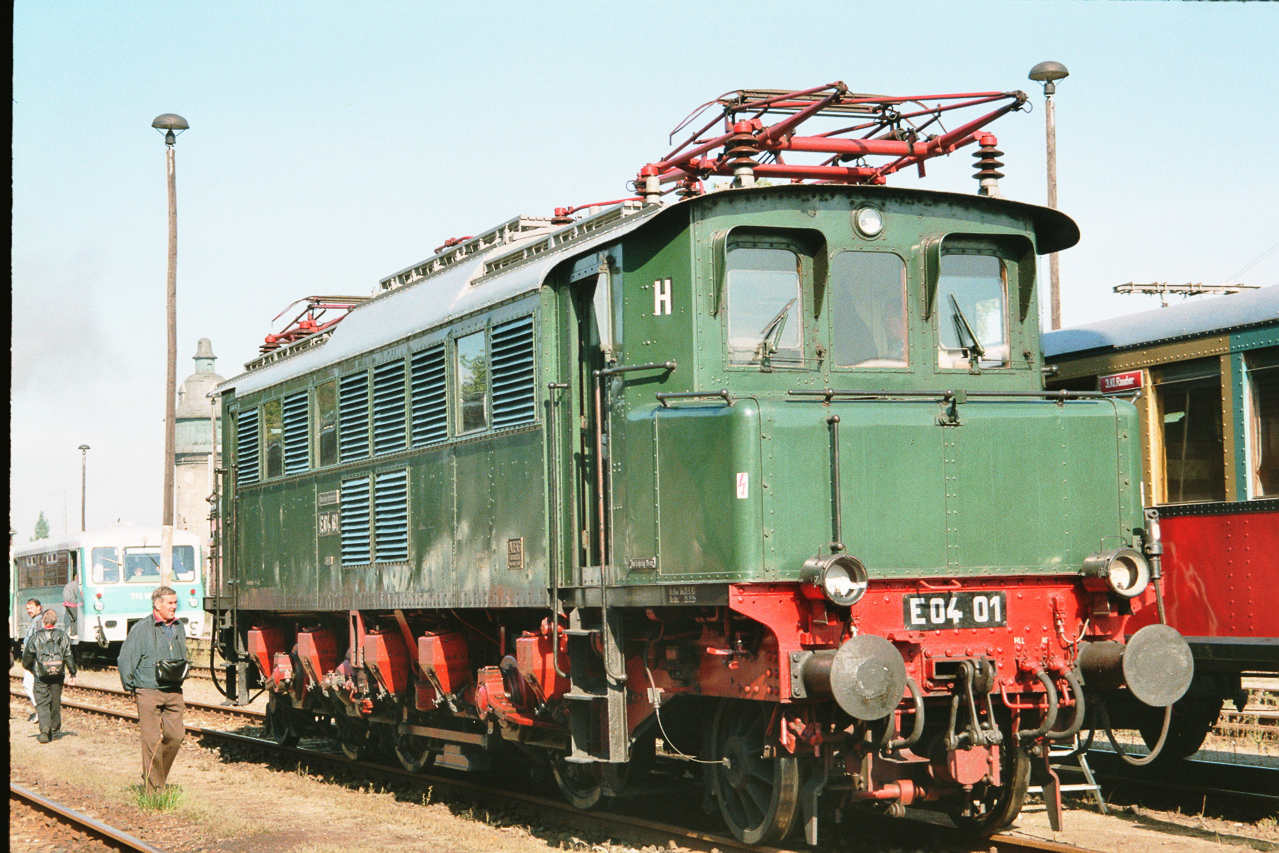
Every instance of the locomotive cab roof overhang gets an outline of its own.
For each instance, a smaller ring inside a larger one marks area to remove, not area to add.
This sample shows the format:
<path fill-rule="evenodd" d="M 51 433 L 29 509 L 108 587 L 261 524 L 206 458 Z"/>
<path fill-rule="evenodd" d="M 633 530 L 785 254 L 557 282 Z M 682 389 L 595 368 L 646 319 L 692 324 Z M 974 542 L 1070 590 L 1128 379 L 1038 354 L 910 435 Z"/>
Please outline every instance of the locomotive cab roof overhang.
<path fill-rule="evenodd" d="M 882 186 L 850 186 L 827 184 L 790 184 L 725 190 L 662 205 L 638 206 L 629 202 L 608 206 L 595 215 L 557 227 L 547 225 L 548 220 L 521 216 L 476 237 L 458 243 L 413 266 L 381 280 L 382 293 L 356 306 L 319 343 L 296 347 L 296 353 L 282 352 L 268 364 L 248 365 L 248 370 L 219 384 L 210 395 L 234 391 L 240 397 L 383 347 L 490 306 L 539 290 L 556 266 L 621 238 L 661 216 L 670 216 L 690 205 L 708 204 L 745 194 L 775 194 L 792 196 L 839 195 L 874 203 L 913 202 L 972 209 L 977 217 L 1002 212 L 1032 223 L 1037 253 L 1044 254 L 1069 248 L 1079 240 L 1079 228 L 1068 216 L 1048 208 L 986 196 Z"/>

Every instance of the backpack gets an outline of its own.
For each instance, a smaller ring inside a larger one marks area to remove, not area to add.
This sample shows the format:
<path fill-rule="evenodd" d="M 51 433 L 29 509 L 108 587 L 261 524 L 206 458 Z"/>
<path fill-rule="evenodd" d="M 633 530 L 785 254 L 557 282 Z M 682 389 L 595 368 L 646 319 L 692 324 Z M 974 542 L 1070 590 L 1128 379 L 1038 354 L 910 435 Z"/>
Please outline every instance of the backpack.
<path fill-rule="evenodd" d="M 57 680 L 62 678 L 64 674 L 64 660 L 57 644 L 53 642 L 54 638 L 51 631 L 51 636 L 38 638 L 36 649 L 36 674 L 48 680 Z"/>

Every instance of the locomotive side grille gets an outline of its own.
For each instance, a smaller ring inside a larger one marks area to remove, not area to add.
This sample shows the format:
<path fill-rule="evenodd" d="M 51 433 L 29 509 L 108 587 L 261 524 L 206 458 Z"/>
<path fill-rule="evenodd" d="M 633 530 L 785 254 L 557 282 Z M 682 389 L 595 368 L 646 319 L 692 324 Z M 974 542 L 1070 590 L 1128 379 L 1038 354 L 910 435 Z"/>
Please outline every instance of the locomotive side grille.
<path fill-rule="evenodd" d="M 340 523 L 341 557 L 343 565 L 366 564 L 371 560 L 370 539 L 370 477 L 363 477 L 343 480 L 341 486 L 340 511 Z"/>
<path fill-rule="evenodd" d="M 285 396 L 283 404 L 284 473 L 287 475 L 306 471 L 309 464 L 309 411 L 307 390 Z"/>
<path fill-rule="evenodd" d="M 534 356 L 533 318 L 529 316 L 494 326 L 492 334 L 493 358 L 493 427 L 501 427 L 534 421 L 536 412 Z"/>
<path fill-rule="evenodd" d="M 375 478 L 374 511 L 374 554 L 378 562 L 405 561 L 408 557 L 407 469 L 378 473 Z"/>
<path fill-rule="evenodd" d="M 343 461 L 367 457 L 369 450 L 368 424 L 369 418 L 368 376 L 365 371 L 341 378 L 339 396 L 339 447 L 340 457 Z"/>
<path fill-rule="evenodd" d="M 376 366 L 373 373 L 373 432 L 374 452 L 378 454 L 395 452 L 405 449 L 407 443 L 405 401 L 405 365 L 403 359 Z"/>
<path fill-rule="evenodd" d="M 413 356 L 411 381 L 412 439 L 414 446 L 420 446 L 441 441 L 447 438 L 446 374 L 444 347 L 440 345 L 417 353 Z"/>
<path fill-rule="evenodd" d="M 258 410 L 255 408 L 238 414 L 236 422 L 237 464 L 237 479 L 240 484 L 249 484 L 258 482 L 260 469 L 259 456 L 259 439 Z"/>

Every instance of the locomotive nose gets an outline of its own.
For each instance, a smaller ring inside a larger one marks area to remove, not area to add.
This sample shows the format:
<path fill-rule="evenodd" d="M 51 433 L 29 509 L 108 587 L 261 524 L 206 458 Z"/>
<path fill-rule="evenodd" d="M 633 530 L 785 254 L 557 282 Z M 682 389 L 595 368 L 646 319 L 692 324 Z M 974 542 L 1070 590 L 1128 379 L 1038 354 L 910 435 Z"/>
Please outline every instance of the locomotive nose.
<path fill-rule="evenodd" d="M 1160 624 L 1153 624 L 1142 628 L 1124 644 L 1113 642 L 1097 642 L 1081 644 L 1077 661 L 1089 687 L 1114 687 L 1127 686 L 1135 698 L 1152 707 L 1167 707 L 1182 697 L 1189 687 L 1194 673 L 1194 661 L 1189 645 L 1176 629 Z"/>

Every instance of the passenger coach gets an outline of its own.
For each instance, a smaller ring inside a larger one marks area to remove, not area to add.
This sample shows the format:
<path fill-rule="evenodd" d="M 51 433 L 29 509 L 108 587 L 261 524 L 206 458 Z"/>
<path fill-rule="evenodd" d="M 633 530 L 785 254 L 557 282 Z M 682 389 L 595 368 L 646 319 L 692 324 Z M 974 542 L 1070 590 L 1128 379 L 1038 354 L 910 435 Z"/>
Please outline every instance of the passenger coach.
<path fill-rule="evenodd" d="M 1045 352 L 1057 372 L 1051 386 L 1132 396 L 1140 415 L 1143 495 L 1162 532 L 1162 572 L 1166 586 L 1167 622 L 1185 635 L 1195 656 L 1196 677 L 1188 694 L 1173 706 L 1172 726 L 1163 754 L 1182 758 L 1196 751 L 1217 719 L 1224 700 L 1243 706 L 1242 678 L 1248 674 L 1279 675 L 1279 447 L 1279 285 L 1125 316 L 1045 335 Z M 1137 717 L 1147 741 L 1153 745 L 1159 733 L 1158 718 L 1147 713 Z"/>
<path fill-rule="evenodd" d="M 920 99 L 857 95 L 837 84 L 800 92 L 736 91 L 706 105 L 714 115 L 671 154 L 639 171 L 634 199 L 508 220 L 382 280 L 379 292 L 323 331 L 290 330 L 220 390 L 230 465 L 221 483 L 222 585 L 211 599 L 233 696 L 260 682 L 270 690 L 271 729 L 284 741 L 317 724 L 333 731 L 351 756 L 392 748 L 406 767 L 476 768 L 520 754 L 552 771 L 565 796 L 583 808 L 616 793 L 656 762 L 697 761 L 707 772 L 708 803 L 745 842 L 773 843 L 799 824 L 816 844 L 819 811 L 855 828 L 859 812 L 937 807 L 975 834 L 988 835 L 1015 819 L 1034 768 L 1055 791 L 1046 743 L 1075 737 L 1091 701 L 1128 695 L 1163 708 L 1190 682 L 1190 655 L 1177 632 L 1158 623 L 1133 634 L 1125 626 L 1156 611 L 1147 561 L 1136 410 L 1124 399 L 1044 390 L 1034 257 L 1071 247 L 1079 231 L 1063 213 L 997 198 L 1000 151 L 986 124 L 1026 103 L 1024 93 L 981 93 Z M 888 188 L 889 175 L 968 145 L 976 146 L 978 195 Z"/>

